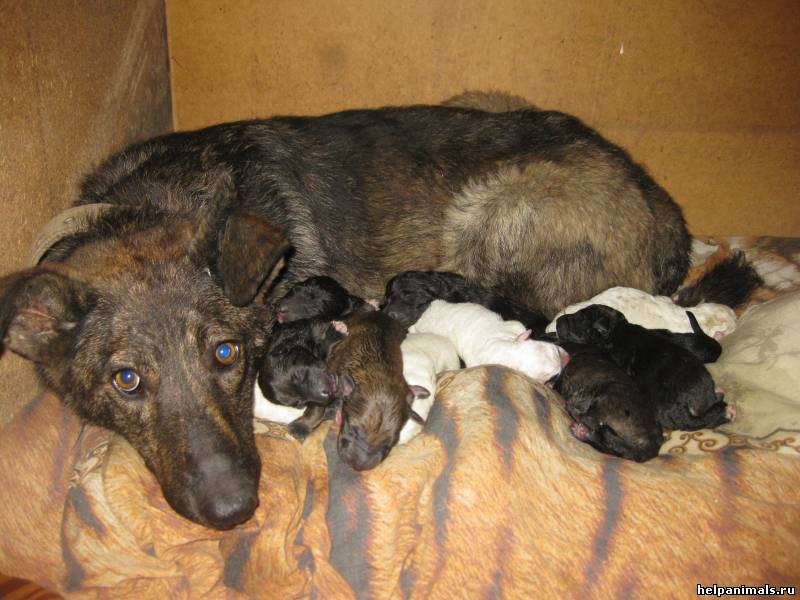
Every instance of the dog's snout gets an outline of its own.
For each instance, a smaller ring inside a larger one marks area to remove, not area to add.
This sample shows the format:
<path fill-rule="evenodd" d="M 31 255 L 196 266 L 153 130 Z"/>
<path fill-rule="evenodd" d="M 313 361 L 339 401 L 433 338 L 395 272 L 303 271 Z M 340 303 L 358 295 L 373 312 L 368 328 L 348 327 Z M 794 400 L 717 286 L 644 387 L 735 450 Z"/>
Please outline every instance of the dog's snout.
<path fill-rule="evenodd" d="M 198 466 L 199 480 L 197 488 L 197 510 L 203 523 L 216 529 L 228 529 L 249 519 L 258 507 L 257 481 L 244 470 L 240 468 L 226 456 L 218 454 L 204 459 Z"/>

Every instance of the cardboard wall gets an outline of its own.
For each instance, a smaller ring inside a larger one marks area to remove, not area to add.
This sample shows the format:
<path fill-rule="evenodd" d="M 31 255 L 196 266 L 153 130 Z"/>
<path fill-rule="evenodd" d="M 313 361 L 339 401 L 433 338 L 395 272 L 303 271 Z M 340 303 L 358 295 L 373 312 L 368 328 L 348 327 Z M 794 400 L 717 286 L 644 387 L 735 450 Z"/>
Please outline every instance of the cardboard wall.
<path fill-rule="evenodd" d="M 166 0 L 171 56 L 174 124 L 184 130 L 222 121 L 280 114 L 318 114 L 348 108 L 437 101 L 466 89 L 500 89 L 525 96 L 541 107 L 572 112 L 630 151 L 682 205 L 693 233 L 800 235 L 800 3 L 795 0 L 499 0 L 346 0 L 309 1 L 241 0 L 235 3 L 205 0 Z"/>
<path fill-rule="evenodd" d="M 138 0 L 134 2 L 108 2 L 104 0 L 54 1 L 2 0 L 3 29 L 0 38 L 0 185 L 3 200 L 0 204 L 0 235 L 4 246 L 0 259 L 0 274 L 25 267 L 30 245 L 41 225 L 74 201 L 81 176 L 105 156 L 130 142 L 171 130 L 171 114 L 164 6 L 162 0 Z M 0 422 L 6 422 L 16 409 L 33 397 L 36 387 L 30 364 L 8 352 L 0 362 Z"/>

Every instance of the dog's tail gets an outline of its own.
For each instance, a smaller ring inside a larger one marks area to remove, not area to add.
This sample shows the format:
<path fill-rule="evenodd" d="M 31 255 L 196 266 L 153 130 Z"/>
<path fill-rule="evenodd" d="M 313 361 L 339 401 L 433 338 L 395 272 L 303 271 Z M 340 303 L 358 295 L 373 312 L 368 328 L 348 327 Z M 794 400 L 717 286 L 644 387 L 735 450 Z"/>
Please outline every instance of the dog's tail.
<path fill-rule="evenodd" d="M 676 304 L 685 307 L 691 307 L 705 302 L 716 303 L 726 305 L 734 309 L 744 305 L 752 295 L 764 282 L 750 262 L 747 261 L 743 252 L 737 250 L 733 255 L 720 262 L 707 272 L 695 283 L 679 290 L 673 297 Z"/>

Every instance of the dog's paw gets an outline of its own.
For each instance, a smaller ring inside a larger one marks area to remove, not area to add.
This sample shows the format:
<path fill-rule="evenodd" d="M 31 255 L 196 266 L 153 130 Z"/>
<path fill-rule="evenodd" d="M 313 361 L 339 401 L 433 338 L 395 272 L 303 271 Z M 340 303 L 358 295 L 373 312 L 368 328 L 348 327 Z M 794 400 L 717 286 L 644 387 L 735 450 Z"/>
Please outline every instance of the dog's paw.
<path fill-rule="evenodd" d="M 335 330 L 339 333 L 343 335 L 348 335 L 348 328 L 344 321 L 334 320 L 332 324 Z"/>

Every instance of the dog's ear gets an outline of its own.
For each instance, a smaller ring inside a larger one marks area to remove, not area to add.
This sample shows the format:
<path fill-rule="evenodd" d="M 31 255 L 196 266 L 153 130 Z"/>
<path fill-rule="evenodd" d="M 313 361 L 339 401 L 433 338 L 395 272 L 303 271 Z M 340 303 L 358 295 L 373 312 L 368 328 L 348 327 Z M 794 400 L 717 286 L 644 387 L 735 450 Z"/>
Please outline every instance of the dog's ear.
<path fill-rule="evenodd" d="M 253 301 L 259 289 L 269 276 L 276 275 L 275 268 L 289 249 L 289 243 L 281 231 L 260 217 L 243 211 L 234 211 L 228 218 L 218 245 L 216 262 L 217 274 L 221 279 L 224 291 L 234 305 L 243 306 Z"/>
<path fill-rule="evenodd" d="M 36 363 L 52 366 L 64 359 L 69 354 L 72 343 L 90 303 L 90 295 L 87 286 L 55 272 L 35 268 L 11 274 L 0 280 L 0 335 L 2 339 L 2 351 L 6 348 Z"/>
<path fill-rule="evenodd" d="M 289 242 L 281 230 L 264 219 L 237 206 L 236 190 L 231 173 L 224 172 L 218 175 L 206 190 L 207 200 L 205 207 L 201 213 L 198 227 L 189 249 L 189 254 L 196 263 L 210 269 L 232 303 L 237 306 L 243 306 L 252 302 L 265 281 L 277 277 L 280 267 L 280 261 L 290 248 Z"/>

